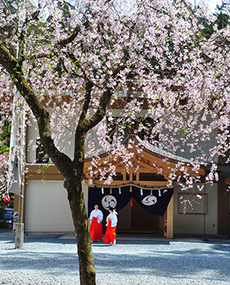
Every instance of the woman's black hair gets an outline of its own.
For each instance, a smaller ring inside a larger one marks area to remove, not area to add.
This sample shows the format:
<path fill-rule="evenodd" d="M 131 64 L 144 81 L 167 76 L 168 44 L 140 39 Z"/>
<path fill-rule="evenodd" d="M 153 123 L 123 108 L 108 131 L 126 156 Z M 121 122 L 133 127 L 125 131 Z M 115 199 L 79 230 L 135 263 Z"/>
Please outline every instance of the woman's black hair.
<path fill-rule="evenodd" d="M 109 207 L 109 210 L 113 211 L 114 210 L 113 207 Z"/>

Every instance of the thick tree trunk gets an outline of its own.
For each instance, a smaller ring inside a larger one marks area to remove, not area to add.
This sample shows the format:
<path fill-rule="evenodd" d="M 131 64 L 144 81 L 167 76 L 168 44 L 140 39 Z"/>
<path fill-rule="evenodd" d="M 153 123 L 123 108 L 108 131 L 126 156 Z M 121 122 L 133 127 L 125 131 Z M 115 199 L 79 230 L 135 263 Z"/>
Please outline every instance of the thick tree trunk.
<path fill-rule="evenodd" d="M 93 254 L 92 251 L 91 240 L 88 228 L 88 222 L 86 212 L 84 199 L 82 189 L 81 180 L 75 176 L 70 179 L 68 183 L 65 183 L 65 187 L 67 188 L 68 194 L 68 198 L 72 214 L 75 230 L 77 243 L 79 263 L 80 281 L 80 285 L 96 285 L 96 279 L 95 281 L 96 274 L 94 264 Z"/>
<path fill-rule="evenodd" d="M 85 140 L 86 133 L 77 129 L 76 133 L 75 142 L 75 154 L 74 159 L 71 164 L 67 166 L 69 168 L 66 172 L 64 187 L 68 190 L 68 198 L 72 215 L 74 225 L 75 229 L 78 252 L 79 263 L 80 279 L 80 285 L 96 285 L 96 275 L 93 256 L 92 249 L 91 240 L 88 227 L 88 221 L 86 213 L 85 203 L 82 188 L 82 180 L 84 169 Z"/>

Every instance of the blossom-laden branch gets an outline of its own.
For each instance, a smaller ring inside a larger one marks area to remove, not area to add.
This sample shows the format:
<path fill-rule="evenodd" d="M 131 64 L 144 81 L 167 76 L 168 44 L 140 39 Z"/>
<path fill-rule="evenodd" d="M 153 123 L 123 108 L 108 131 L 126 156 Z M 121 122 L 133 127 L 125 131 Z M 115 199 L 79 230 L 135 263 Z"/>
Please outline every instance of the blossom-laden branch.
<path fill-rule="evenodd" d="M 110 1 L 96 4 L 92 2 L 87 9 L 78 9 L 69 5 L 67 10 L 60 10 L 63 15 L 69 15 L 69 29 L 61 30 L 61 22 L 58 14 L 51 12 L 49 20 L 46 24 L 39 22 L 37 9 L 26 20 L 19 38 L 21 40 L 19 58 L 16 63 L 17 72 L 21 74 L 23 62 L 33 72 L 33 76 L 29 74 L 33 87 L 45 82 L 46 89 L 58 88 L 57 92 L 59 97 L 63 89 L 71 87 L 75 92 L 71 99 L 77 101 L 77 92 L 82 93 L 78 100 L 82 103 L 77 121 L 79 125 L 75 134 L 79 134 L 79 130 L 87 132 L 103 120 L 111 100 L 115 100 L 117 90 L 142 90 L 146 95 L 149 106 L 149 113 L 162 121 L 171 110 L 177 114 L 179 118 L 178 122 L 183 120 L 182 129 L 192 127 L 187 118 L 190 110 L 198 113 L 196 109 L 198 104 L 198 110 L 204 109 L 209 111 L 229 114 L 228 107 L 227 91 L 229 87 L 229 71 L 226 63 L 229 61 L 229 37 L 227 28 L 217 32 L 208 39 L 203 37 L 199 11 L 193 12 L 186 1 L 178 1 L 169 9 L 166 2 L 164 6 L 146 0 L 134 7 L 131 13 L 124 16 L 125 12 L 118 9 L 115 4 Z M 127 80 L 132 80 L 132 88 L 128 87 Z M 49 85 L 52 80 L 58 83 Z M 26 41 L 27 49 L 23 48 Z M 82 14 L 80 22 L 78 15 Z M 39 77 L 35 74 L 37 68 Z M 130 103 L 124 108 L 130 108 Z M 34 33 L 35 29 L 39 33 Z"/>
<path fill-rule="evenodd" d="M 61 161 L 69 161 L 69 158 L 58 150 L 55 146 L 51 137 L 50 121 L 49 117 L 49 113 L 46 111 L 30 86 L 27 82 L 24 76 L 22 71 L 18 67 L 17 61 L 9 52 L 4 45 L 0 45 L 0 62 L 3 67 L 7 70 L 11 77 L 18 90 L 25 100 L 29 106 L 37 120 L 42 144 L 43 144 L 47 153 L 52 159 L 63 174 L 67 171 L 61 166 Z"/>
<path fill-rule="evenodd" d="M 40 10 L 35 10 L 37 11 L 33 12 L 31 16 L 27 16 L 23 24 L 22 25 L 19 37 L 18 39 L 19 39 L 18 57 L 18 64 L 21 69 L 24 59 L 24 52 L 25 46 L 27 27 L 28 24 L 33 21 L 38 21 L 38 17 L 40 12 Z"/>

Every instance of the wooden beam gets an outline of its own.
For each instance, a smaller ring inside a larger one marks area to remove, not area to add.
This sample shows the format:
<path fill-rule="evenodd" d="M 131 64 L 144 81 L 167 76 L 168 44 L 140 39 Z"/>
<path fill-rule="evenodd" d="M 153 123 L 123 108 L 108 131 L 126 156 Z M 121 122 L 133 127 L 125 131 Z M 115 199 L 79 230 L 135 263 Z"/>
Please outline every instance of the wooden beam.
<path fill-rule="evenodd" d="M 134 183 L 148 186 L 161 187 L 168 187 L 168 181 L 134 181 Z M 123 184 L 127 184 L 131 181 L 115 180 L 116 181 L 112 181 L 109 185 L 118 185 L 118 186 Z M 105 181 L 95 180 L 93 181 L 94 185 L 103 185 Z M 85 184 L 90 185 L 89 182 L 89 180 L 84 180 Z"/>
<path fill-rule="evenodd" d="M 167 238 L 173 238 L 173 196 L 172 196 L 167 208 Z"/>
<path fill-rule="evenodd" d="M 46 164 L 42 165 L 40 164 L 28 165 L 27 163 L 26 167 L 27 171 L 25 179 L 28 180 L 64 180 L 63 176 L 61 174 L 57 168 L 53 165 L 48 166 L 48 168 Z"/>

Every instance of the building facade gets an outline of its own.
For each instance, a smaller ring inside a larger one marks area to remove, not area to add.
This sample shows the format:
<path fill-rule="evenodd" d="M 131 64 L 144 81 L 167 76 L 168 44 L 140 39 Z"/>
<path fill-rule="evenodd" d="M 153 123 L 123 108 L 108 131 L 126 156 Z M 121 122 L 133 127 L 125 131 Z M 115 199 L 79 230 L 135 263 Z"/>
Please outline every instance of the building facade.
<path fill-rule="evenodd" d="M 130 196 L 118 211 L 119 221 L 117 231 L 133 233 L 155 233 L 170 238 L 176 235 L 195 235 L 206 236 L 229 235 L 229 195 L 227 189 L 226 177 L 220 170 L 220 179 L 217 183 L 211 184 L 200 183 L 194 184 L 192 190 L 184 192 L 176 182 L 171 183 L 170 177 L 178 161 L 184 159 L 189 175 L 197 175 L 189 165 L 189 159 L 174 156 L 148 144 L 143 144 L 140 138 L 131 135 L 132 146 L 129 150 L 134 153 L 132 164 L 128 173 L 119 160 L 113 162 L 116 166 L 117 174 L 112 183 L 108 185 L 101 181 L 99 176 L 92 174 L 93 167 L 91 157 L 85 160 L 83 187 L 86 207 L 88 213 L 92 210 L 94 201 L 92 191 L 99 191 L 102 199 L 109 196 L 118 197 L 116 207 L 119 203 L 119 193 L 125 193 Z M 63 178 L 55 166 L 46 159 L 38 158 L 37 149 L 31 148 L 31 141 L 37 141 L 38 132 L 34 123 L 27 127 L 26 144 L 26 170 L 23 187 L 24 196 L 22 207 L 26 233 L 73 233 L 74 229 L 67 197 L 67 192 L 63 186 Z M 152 199 L 160 200 L 166 191 L 172 194 L 166 205 L 165 212 L 155 212 L 143 206 L 140 202 L 148 196 Z M 101 154 L 99 164 L 100 168 L 106 167 L 106 154 Z M 205 176 L 205 169 L 200 169 L 199 175 Z M 18 202 L 15 198 L 15 211 L 19 210 Z M 160 167 L 163 171 L 161 175 L 157 174 Z M 107 210 L 105 206 L 103 210 L 106 216 Z M 104 206 L 97 201 L 101 208 Z"/>

